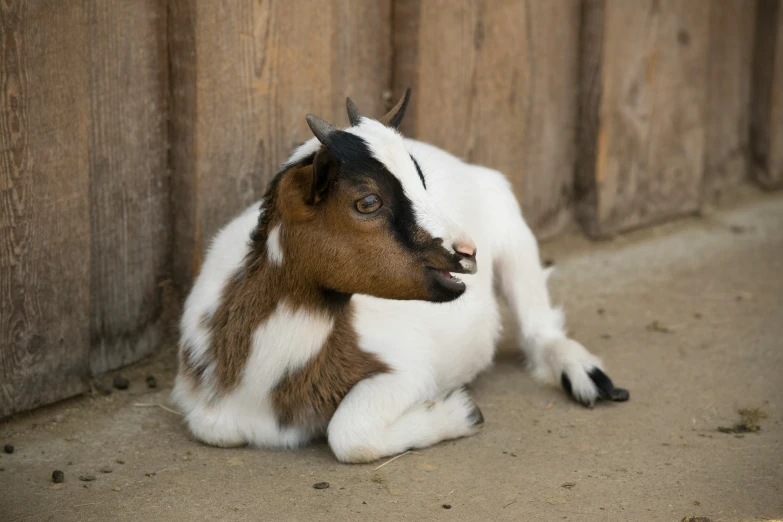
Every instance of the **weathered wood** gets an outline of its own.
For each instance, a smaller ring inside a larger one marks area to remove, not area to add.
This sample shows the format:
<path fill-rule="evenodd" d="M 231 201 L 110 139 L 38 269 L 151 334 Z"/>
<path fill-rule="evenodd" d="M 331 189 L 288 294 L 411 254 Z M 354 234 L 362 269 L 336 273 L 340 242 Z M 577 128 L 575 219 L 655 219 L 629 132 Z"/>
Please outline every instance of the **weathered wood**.
<path fill-rule="evenodd" d="M 0 7 L 0 417 L 67 397 L 85 390 L 88 373 L 90 264 L 88 124 L 87 81 L 84 59 L 86 46 L 84 2 L 53 2 L 42 0 L 5 0 Z"/>
<path fill-rule="evenodd" d="M 579 153 L 577 175 L 580 199 L 580 219 L 590 236 L 604 236 L 696 211 L 699 204 L 704 159 L 708 29 L 710 3 L 705 0 L 649 0 L 636 2 L 589 0 L 584 3 L 581 82 Z"/>
<path fill-rule="evenodd" d="M 94 374 L 116 368 L 139 359 L 157 347 L 161 337 L 162 290 L 161 283 L 166 274 L 169 251 L 170 222 L 167 171 L 167 121 L 166 116 L 168 67 L 166 41 L 166 2 L 162 0 L 144 0 L 129 2 L 116 2 L 109 0 L 87 0 L 87 13 L 90 140 L 89 145 L 90 177 L 91 273 L 90 295 L 91 367 Z"/>
<path fill-rule="evenodd" d="M 579 3 L 570 0 L 542 1 L 504 0 L 476 2 L 397 0 L 395 4 L 394 40 L 395 52 L 393 82 L 395 99 L 408 87 L 413 88 L 411 104 L 402 127 L 404 133 L 439 146 L 467 160 L 498 169 L 511 179 L 528 221 L 539 237 L 550 237 L 563 230 L 571 218 L 579 15 Z"/>
<path fill-rule="evenodd" d="M 752 62 L 756 8 L 756 0 L 712 0 L 710 4 L 710 25 L 709 32 L 707 97 L 705 115 L 705 154 L 702 193 L 707 198 L 718 197 L 723 189 L 737 184 L 748 177 L 750 113 L 750 98 L 752 71 Z"/>
<path fill-rule="evenodd" d="M 751 142 L 754 179 L 764 188 L 778 188 L 783 186 L 783 7 L 780 0 L 760 0 L 757 15 L 756 38 L 754 61 L 753 96 L 751 135 Z"/>
<path fill-rule="evenodd" d="M 176 284 L 185 289 L 197 272 L 203 252 L 214 233 L 229 219 L 261 196 L 266 184 L 294 146 L 312 136 L 304 121 L 306 113 L 314 113 L 337 124 L 346 124 L 345 95 L 350 95 L 365 114 L 382 114 L 382 93 L 389 82 L 391 1 L 333 0 L 317 4 L 301 0 L 214 2 L 206 0 L 173 0 L 170 7 L 169 36 L 171 54 L 172 158 L 172 186 L 176 199 L 174 276 Z"/>

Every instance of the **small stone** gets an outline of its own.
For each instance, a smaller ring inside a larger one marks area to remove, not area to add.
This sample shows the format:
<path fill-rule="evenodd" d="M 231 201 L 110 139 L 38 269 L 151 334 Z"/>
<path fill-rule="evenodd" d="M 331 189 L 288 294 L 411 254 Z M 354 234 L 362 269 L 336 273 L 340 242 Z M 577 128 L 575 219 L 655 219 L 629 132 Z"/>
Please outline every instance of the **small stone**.
<path fill-rule="evenodd" d="M 67 464 L 67 465 L 71 466 L 69 465 L 73 465 L 73 462 L 72 461 L 68 461 Z"/>
<path fill-rule="evenodd" d="M 703 315 L 701 313 L 697 312 L 693 314 L 693 317 L 696 319 L 702 319 L 703 317 Z"/>
<path fill-rule="evenodd" d="M 79 480 L 86 482 L 88 482 L 96 480 L 96 479 L 95 475 L 89 474 L 85 475 L 81 475 L 79 476 Z"/>
<path fill-rule="evenodd" d="M 108 466 L 104 466 L 99 470 L 103 473 L 107 473 L 106 474 L 114 472 L 112 468 Z"/>
<path fill-rule="evenodd" d="M 14 447 L 12 444 L 5 444 L 4 448 L 4 452 L 8 454 L 12 454 L 13 453 L 15 448 Z"/>
<path fill-rule="evenodd" d="M 576 486 L 576 483 L 574 482 L 566 482 L 562 484 L 561 483 L 561 487 L 568 489 L 570 489 Z"/>
<path fill-rule="evenodd" d="M 121 491 L 121 487 L 117 486 L 113 488 L 113 491 Z"/>
<path fill-rule="evenodd" d="M 604 315 L 605 313 L 605 309 L 601 307 L 597 309 L 598 316 L 599 315 Z"/>
<path fill-rule="evenodd" d="M 444 504 L 441 506 L 445 509 L 451 509 L 452 506 L 449 504 Z"/>
<path fill-rule="evenodd" d="M 65 478 L 64 472 L 60 470 L 56 470 L 52 472 L 52 481 L 55 483 L 60 483 L 64 482 Z"/>
<path fill-rule="evenodd" d="M 130 384 L 129 380 L 125 378 L 118 375 L 114 377 L 113 384 L 114 388 L 118 389 L 119 390 L 127 390 Z"/>
<path fill-rule="evenodd" d="M 669 327 L 659 320 L 655 320 L 648 324 L 646 328 L 648 331 L 660 333 L 666 333 L 668 334 L 673 332 Z"/>
<path fill-rule="evenodd" d="M 103 395 L 109 395 L 113 392 L 112 391 L 110 387 L 101 382 L 95 382 L 94 384 L 95 390 L 99 393 Z"/>
<path fill-rule="evenodd" d="M 144 476 L 151 477 L 152 477 L 156 475 L 156 472 L 148 472 L 144 474 L 146 475 Z"/>
<path fill-rule="evenodd" d="M 325 489 L 329 488 L 329 483 L 327 482 L 320 482 L 313 484 L 313 488 L 316 489 Z"/>
<path fill-rule="evenodd" d="M 696 500 L 693 501 L 694 506 L 700 506 L 700 501 Z"/>
<path fill-rule="evenodd" d="M 156 388 L 157 386 L 157 382 L 155 376 L 151 375 L 146 376 L 146 381 L 148 388 Z"/>
<path fill-rule="evenodd" d="M 125 464 L 125 461 L 121 459 L 120 460 L 119 458 L 115 460 L 116 463 L 121 464 Z"/>

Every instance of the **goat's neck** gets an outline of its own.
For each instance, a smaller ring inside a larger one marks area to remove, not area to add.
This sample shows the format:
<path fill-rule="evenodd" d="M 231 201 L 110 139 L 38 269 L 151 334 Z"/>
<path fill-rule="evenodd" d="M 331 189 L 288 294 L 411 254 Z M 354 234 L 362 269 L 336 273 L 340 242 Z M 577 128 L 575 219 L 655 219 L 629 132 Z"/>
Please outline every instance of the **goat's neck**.
<path fill-rule="evenodd" d="M 323 311 L 333 316 L 340 315 L 348 305 L 351 295 L 328 290 L 322 287 L 296 266 L 292 259 L 280 265 L 271 262 L 263 256 L 249 262 L 240 276 L 243 280 L 238 284 L 253 293 L 263 293 L 265 302 L 272 306 L 278 303 L 285 302 L 287 306 L 294 308 L 306 308 L 312 311 Z"/>

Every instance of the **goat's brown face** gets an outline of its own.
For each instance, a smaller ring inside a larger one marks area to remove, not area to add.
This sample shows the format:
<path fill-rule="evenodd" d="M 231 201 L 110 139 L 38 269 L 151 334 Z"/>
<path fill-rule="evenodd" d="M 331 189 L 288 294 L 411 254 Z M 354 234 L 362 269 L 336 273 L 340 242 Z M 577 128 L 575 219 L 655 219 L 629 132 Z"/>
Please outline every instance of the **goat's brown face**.
<path fill-rule="evenodd" d="M 397 161 L 396 169 L 407 160 L 419 187 L 406 187 L 404 179 L 375 157 L 366 140 L 354 133 L 331 130 L 324 146 L 312 158 L 312 164 L 308 160 L 284 173 L 278 183 L 276 199 L 282 222 L 278 233 L 283 265 L 290 264 L 290 268 L 325 289 L 347 294 L 360 293 L 385 298 L 444 302 L 454 300 L 465 292 L 465 285 L 452 273 L 475 273 L 475 246 L 448 218 L 437 210 L 424 191 L 424 179 L 415 173 L 418 167 L 408 153 Z M 387 148 L 398 147 L 397 154 L 403 154 L 402 139 L 389 129 Z M 421 224 L 422 214 L 426 214 L 426 227 Z M 432 230 L 445 232 L 432 235 Z"/>

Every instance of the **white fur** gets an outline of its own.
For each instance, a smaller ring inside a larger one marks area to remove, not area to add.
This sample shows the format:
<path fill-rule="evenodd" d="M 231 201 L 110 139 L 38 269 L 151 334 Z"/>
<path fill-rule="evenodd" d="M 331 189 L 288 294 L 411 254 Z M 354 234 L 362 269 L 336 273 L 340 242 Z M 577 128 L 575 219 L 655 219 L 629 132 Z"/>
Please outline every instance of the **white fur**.
<path fill-rule="evenodd" d="M 283 261 L 283 252 L 280 241 L 281 224 L 277 224 L 270 232 L 267 241 L 267 253 L 270 262 L 277 265 L 281 265 Z"/>
<path fill-rule="evenodd" d="M 343 399 L 328 427 L 328 440 L 337 458 L 346 462 L 368 461 L 415 447 L 425 447 L 441 440 L 472 434 L 479 429 L 471 423 L 472 402 L 465 392 L 447 393 L 469 382 L 491 364 L 501 326 L 494 286 L 495 282 L 509 301 L 521 331 L 521 348 L 536 379 L 557 383 L 565 371 L 578 398 L 592 404 L 599 393 L 587 373 L 601 362 L 564 333 L 563 312 L 552 306 L 546 286 L 547 272 L 540 266 L 537 242 L 522 216 L 508 180 L 497 171 L 466 163 L 434 146 L 402 138 L 397 133 L 375 121 L 363 118 L 359 125 L 346 129 L 367 141 L 372 152 L 399 180 L 413 204 L 418 223 L 450 248 L 456 241 L 473 241 L 477 247 L 478 273 L 460 276 L 468 287 L 464 295 L 449 304 L 386 300 L 364 295 L 354 295 L 355 325 L 361 349 L 378 355 L 393 371 L 360 381 Z M 281 306 L 272 318 L 255 332 L 251 357 L 239 386 L 226 397 L 209 403 L 208 394 L 196 394 L 179 378 L 173 397 L 186 414 L 187 423 L 199 439 L 219 445 L 250 443 L 266 446 L 290 446 L 304 443 L 314 434 L 278 427 L 267 400 L 268 392 L 285 372 L 303 365 L 316 351 L 332 327 L 324 317 L 306 316 Z M 203 356 L 210 339 L 198 319 L 215 311 L 220 290 L 247 253 L 247 239 L 258 218 L 258 203 L 247 210 L 218 234 L 186 305 L 182 321 L 183 345 L 191 346 L 197 358 Z M 297 161 L 320 146 L 314 138 L 297 149 L 289 161 Z M 424 190 L 408 151 L 418 160 L 428 186 Z M 270 252 L 280 251 L 279 238 L 267 246 Z"/>

